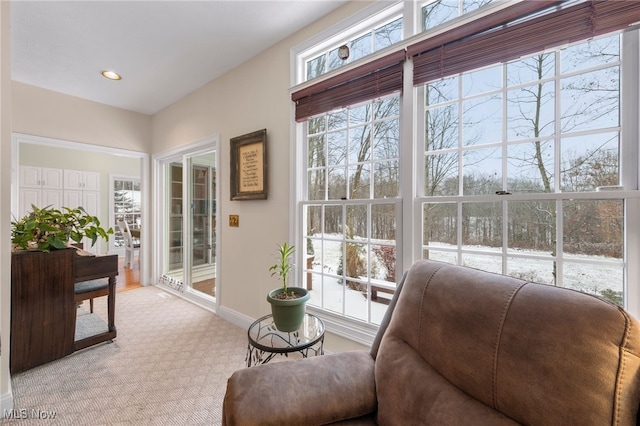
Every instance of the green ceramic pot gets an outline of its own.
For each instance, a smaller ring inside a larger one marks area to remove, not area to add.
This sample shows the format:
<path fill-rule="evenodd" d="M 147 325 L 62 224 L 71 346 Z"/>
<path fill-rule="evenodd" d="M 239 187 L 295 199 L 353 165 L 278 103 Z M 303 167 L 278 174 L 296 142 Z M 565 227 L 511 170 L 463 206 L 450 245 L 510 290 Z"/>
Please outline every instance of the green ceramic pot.
<path fill-rule="evenodd" d="M 267 299 L 271 305 L 273 318 L 277 329 L 284 332 L 291 332 L 300 328 L 304 319 L 306 304 L 310 297 L 308 290 L 298 287 L 288 287 L 289 292 L 293 291 L 299 297 L 292 299 L 279 299 L 275 297 L 278 293 L 282 293 L 282 288 L 275 289 L 268 293 Z"/>

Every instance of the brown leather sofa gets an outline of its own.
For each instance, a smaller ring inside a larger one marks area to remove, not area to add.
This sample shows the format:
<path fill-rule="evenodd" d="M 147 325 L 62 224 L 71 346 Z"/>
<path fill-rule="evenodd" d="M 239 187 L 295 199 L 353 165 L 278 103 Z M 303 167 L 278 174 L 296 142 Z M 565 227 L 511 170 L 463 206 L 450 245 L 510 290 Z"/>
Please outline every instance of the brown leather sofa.
<path fill-rule="evenodd" d="M 616 305 L 579 292 L 432 261 L 419 261 L 411 267 L 396 293 L 370 352 L 356 351 L 262 365 L 237 371 L 229 378 L 223 408 L 223 425 L 318 425 L 322 424 L 441 425 L 636 425 L 640 396 L 640 323 Z"/>

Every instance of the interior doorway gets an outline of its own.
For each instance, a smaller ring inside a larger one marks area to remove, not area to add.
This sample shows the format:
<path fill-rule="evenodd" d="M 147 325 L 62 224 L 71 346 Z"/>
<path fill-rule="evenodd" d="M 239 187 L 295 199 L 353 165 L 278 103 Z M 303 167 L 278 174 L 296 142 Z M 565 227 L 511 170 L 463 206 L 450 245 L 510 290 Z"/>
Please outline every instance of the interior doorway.
<path fill-rule="evenodd" d="M 196 299 L 201 304 L 215 308 L 217 281 L 217 215 L 218 195 L 217 174 L 219 158 L 215 143 L 196 148 L 192 147 L 157 159 L 154 165 L 157 169 L 160 186 L 163 190 L 159 208 L 158 231 L 162 237 L 158 257 L 161 261 L 158 283 L 188 298 Z"/>
<path fill-rule="evenodd" d="M 25 184 L 19 171 L 24 168 L 38 170 L 59 171 L 61 184 L 57 191 L 61 193 L 58 204 L 51 202 L 51 197 L 36 204 L 41 208 L 50 205 L 56 208 L 81 206 L 91 214 L 97 216 L 104 227 L 116 229 L 114 199 L 114 176 L 126 177 L 130 181 L 138 182 L 135 186 L 131 185 L 132 191 L 128 194 L 136 197 L 131 207 L 138 211 L 136 218 L 142 223 L 146 216 L 143 212 L 148 210 L 145 206 L 146 195 L 143 189 L 149 184 L 145 181 L 148 174 L 148 155 L 119 149 L 29 135 L 14 133 L 12 137 L 12 217 L 18 219 L 24 215 L 24 204 L 30 207 L 29 200 L 25 201 L 21 189 Z M 118 242 L 118 237 L 111 236 L 108 242 L 99 239 L 95 247 L 89 250 L 97 254 L 119 253 L 114 243 Z M 71 187 L 66 182 L 67 180 L 75 185 Z"/>

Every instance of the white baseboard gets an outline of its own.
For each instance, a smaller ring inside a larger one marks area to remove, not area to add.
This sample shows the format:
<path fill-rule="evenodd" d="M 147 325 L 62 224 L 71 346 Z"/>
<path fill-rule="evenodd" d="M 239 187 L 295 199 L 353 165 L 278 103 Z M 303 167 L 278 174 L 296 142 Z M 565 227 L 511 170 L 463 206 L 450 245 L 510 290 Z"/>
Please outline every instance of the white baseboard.
<path fill-rule="evenodd" d="M 225 307 L 226 306 L 219 306 L 217 313 L 218 316 L 227 321 L 246 330 L 255 320 L 255 319 Z"/>
<path fill-rule="evenodd" d="M 12 390 L 11 392 L 11 385 L 9 385 L 9 392 L 0 396 L 0 419 L 5 417 L 5 413 L 7 413 L 14 409 Z"/>

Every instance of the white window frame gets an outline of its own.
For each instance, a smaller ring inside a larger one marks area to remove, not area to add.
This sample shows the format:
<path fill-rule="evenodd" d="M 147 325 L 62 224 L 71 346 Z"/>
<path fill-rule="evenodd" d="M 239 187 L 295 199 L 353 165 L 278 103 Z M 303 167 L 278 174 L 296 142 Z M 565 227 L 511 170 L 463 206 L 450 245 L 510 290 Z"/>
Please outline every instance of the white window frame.
<path fill-rule="evenodd" d="M 115 195 L 114 184 L 116 180 L 119 180 L 137 182 L 141 187 L 141 180 L 139 176 L 131 176 L 111 174 L 109 176 L 109 222 L 110 226 L 113 226 L 114 232 L 118 232 L 117 225 L 115 221 L 115 201 L 114 199 Z M 124 255 L 125 250 L 124 246 L 116 248 L 115 245 L 115 238 L 111 236 L 109 243 L 109 250 L 120 255 Z"/>

